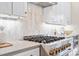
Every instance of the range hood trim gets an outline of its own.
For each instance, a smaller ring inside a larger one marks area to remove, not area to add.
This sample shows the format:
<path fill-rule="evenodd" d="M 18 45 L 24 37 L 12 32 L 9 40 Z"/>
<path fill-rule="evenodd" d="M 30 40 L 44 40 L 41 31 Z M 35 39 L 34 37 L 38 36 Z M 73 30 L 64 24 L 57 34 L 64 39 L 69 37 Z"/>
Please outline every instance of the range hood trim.
<path fill-rule="evenodd" d="M 56 2 L 29 2 L 31 3 L 41 7 L 44 8 L 51 6 L 59 4 Z M 48 4 L 48 5 L 47 6 L 47 4 Z"/>

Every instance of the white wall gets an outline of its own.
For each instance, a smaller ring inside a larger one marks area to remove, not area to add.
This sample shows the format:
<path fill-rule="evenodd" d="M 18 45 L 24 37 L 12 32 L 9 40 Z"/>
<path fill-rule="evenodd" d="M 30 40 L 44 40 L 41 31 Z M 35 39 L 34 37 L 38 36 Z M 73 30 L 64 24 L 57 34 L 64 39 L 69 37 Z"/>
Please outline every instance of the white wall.
<path fill-rule="evenodd" d="M 72 5 L 72 24 L 74 28 L 74 32 L 77 33 L 79 33 L 79 2 L 73 2 Z"/>
<path fill-rule="evenodd" d="M 56 25 L 54 25 L 43 23 L 41 25 L 40 33 L 44 35 L 54 36 L 54 32 L 56 31 L 57 32 L 57 36 L 62 36 L 61 33 L 62 31 L 62 34 L 64 30 L 64 26 Z"/>
<path fill-rule="evenodd" d="M 22 37 L 25 33 L 26 27 L 23 26 L 26 24 L 23 24 L 25 23 L 19 20 L 1 20 L 0 18 L 0 26 L 3 26 L 4 28 L 3 32 L 3 36 L 2 36 L 4 41 L 4 39 L 11 39 L 13 40 L 14 39 L 21 39 Z M 2 35 L 2 34 L 1 33 L 1 35 Z"/>

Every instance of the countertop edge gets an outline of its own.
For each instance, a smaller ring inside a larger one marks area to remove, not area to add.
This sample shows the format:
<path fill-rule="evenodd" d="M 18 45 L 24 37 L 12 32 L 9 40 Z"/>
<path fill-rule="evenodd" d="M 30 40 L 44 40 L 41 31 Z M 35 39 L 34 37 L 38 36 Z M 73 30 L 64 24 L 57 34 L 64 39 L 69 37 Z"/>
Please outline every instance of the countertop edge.
<path fill-rule="evenodd" d="M 28 48 L 24 48 L 19 50 L 10 52 L 3 54 L 0 55 L 1 56 L 10 56 L 15 55 L 19 53 L 23 52 L 36 48 L 40 47 L 40 43 L 39 45 L 36 45 Z"/>

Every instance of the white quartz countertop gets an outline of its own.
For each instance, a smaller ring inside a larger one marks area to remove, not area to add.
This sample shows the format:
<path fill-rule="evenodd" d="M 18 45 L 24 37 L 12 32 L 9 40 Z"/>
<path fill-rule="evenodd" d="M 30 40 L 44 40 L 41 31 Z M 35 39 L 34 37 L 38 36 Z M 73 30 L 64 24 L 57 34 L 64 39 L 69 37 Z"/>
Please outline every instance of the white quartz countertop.
<path fill-rule="evenodd" d="M 37 43 L 28 41 L 24 41 L 14 40 L 13 41 L 7 40 L 7 42 L 12 44 L 13 46 L 8 47 L 4 48 L 0 48 L 0 55 L 6 54 L 9 53 L 20 50 L 26 48 L 34 47 L 35 46 L 39 46 L 41 44 Z"/>

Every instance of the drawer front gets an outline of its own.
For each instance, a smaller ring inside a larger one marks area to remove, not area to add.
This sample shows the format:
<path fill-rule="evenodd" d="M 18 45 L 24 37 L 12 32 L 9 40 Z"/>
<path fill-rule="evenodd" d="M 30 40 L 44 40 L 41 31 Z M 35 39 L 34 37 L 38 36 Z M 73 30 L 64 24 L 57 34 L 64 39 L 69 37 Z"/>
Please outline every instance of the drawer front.
<path fill-rule="evenodd" d="M 13 56 L 39 56 L 39 48 L 35 48 L 35 49 L 30 50 L 20 53 L 19 53 Z"/>

